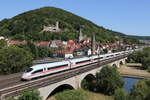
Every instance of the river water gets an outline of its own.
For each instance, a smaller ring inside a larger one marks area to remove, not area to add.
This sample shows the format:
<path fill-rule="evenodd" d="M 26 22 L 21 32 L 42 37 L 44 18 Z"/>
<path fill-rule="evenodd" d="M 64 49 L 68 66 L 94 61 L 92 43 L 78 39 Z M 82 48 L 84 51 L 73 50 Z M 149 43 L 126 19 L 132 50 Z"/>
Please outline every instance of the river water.
<path fill-rule="evenodd" d="M 124 77 L 123 79 L 125 83 L 124 88 L 127 92 L 130 92 L 133 87 L 134 84 L 139 80 L 141 79 L 136 78 Z"/>

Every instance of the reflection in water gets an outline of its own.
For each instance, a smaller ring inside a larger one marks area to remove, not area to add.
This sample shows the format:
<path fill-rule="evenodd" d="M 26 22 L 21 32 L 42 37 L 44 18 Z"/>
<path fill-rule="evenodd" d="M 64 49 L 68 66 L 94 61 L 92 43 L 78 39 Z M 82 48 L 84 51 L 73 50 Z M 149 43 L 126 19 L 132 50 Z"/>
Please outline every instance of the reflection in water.
<path fill-rule="evenodd" d="M 125 83 L 124 88 L 127 92 L 130 92 L 133 87 L 134 84 L 139 80 L 141 79 L 134 78 L 124 77 L 123 79 Z"/>

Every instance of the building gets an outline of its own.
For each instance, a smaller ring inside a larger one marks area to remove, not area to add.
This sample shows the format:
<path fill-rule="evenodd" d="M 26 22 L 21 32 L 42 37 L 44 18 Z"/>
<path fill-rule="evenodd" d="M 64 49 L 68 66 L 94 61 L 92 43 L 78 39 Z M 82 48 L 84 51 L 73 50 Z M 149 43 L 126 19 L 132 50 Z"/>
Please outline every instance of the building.
<path fill-rule="evenodd" d="M 33 42 L 34 45 L 39 46 L 44 46 L 48 48 L 50 48 L 51 43 L 49 42 L 51 41 L 42 41 L 38 42 Z"/>
<path fill-rule="evenodd" d="M 7 43 L 8 46 L 13 45 L 24 44 L 28 43 L 25 41 L 13 40 L 8 40 Z"/>
<path fill-rule="evenodd" d="M 6 37 L 0 36 L 0 40 L 4 40 L 5 38 Z"/>
<path fill-rule="evenodd" d="M 63 31 L 59 28 L 59 21 L 58 23 L 57 21 L 55 26 L 45 26 L 43 27 L 43 31 L 58 32 L 59 32 Z"/>

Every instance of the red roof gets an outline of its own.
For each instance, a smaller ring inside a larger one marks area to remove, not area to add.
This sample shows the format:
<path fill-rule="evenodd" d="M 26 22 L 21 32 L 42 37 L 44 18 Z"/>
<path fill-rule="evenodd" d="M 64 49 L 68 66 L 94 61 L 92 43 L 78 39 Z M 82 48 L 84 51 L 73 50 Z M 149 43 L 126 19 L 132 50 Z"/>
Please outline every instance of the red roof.
<path fill-rule="evenodd" d="M 73 52 L 74 51 L 64 50 L 57 50 L 59 51 L 55 51 L 55 53 L 60 54 L 72 54 Z"/>
<path fill-rule="evenodd" d="M 48 41 L 43 41 L 39 42 L 33 42 L 35 45 L 40 46 L 49 46 L 50 44 L 50 42 Z"/>
<path fill-rule="evenodd" d="M 13 40 L 10 40 L 8 43 L 8 45 L 13 45 L 22 44 L 26 44 L 26 41 Z"/>

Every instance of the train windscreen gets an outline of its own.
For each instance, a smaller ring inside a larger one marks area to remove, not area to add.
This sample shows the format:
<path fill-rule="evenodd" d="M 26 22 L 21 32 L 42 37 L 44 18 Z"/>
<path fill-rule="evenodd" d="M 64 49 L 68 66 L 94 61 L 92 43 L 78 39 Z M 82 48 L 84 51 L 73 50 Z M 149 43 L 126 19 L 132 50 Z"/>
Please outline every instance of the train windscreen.
<path fill-rule="evenodd" d="M 34 68 L 29 68 L 25 71 L 27 72 L 31 72 L 33 69 Z"/>

